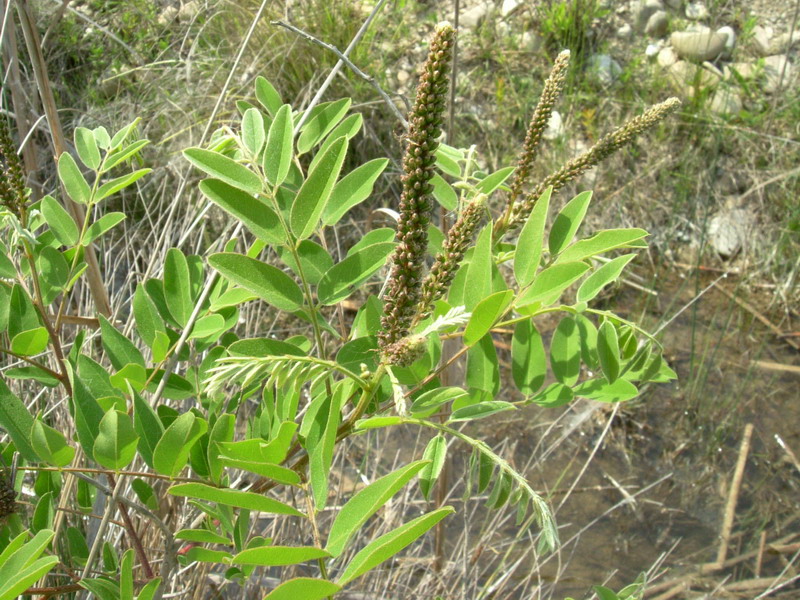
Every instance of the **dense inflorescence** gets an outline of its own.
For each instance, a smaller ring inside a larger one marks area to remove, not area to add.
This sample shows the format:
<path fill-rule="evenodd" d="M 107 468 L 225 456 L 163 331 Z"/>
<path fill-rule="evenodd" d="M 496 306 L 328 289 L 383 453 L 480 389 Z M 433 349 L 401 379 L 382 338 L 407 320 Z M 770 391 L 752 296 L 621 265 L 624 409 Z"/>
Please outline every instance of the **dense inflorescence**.
<path fill-rule="evenodd" d="M 25 186 L 25 180 L 21 163 L 11 136 L 7 123 L 4 119 L 0 119 L 0 158 L 2 162 L 0 166 L 0 203 L 19 218 L 23 212 L 26 195 Z"/>
<path fill-rule="evenodd" d="M 425 256 L 427 249 L 427 232 L 432 204 L 431 194 L 433 187 L 430 181 L 434 174 L 435 156 L 449 89 L 449 72 L 456 32 L 447 22 L 438 26 L 431 42 L 427 59 L 422 72 L 414 106 L 410 115 L 406 151 L 403 161 L 403 175 L 397 237 L 398 244 L 393 257 L 393 263 L 384 300 L 385 309 L 380 336 L 380 345 L 383 350 L 407 335 L 419 304 Z"/>

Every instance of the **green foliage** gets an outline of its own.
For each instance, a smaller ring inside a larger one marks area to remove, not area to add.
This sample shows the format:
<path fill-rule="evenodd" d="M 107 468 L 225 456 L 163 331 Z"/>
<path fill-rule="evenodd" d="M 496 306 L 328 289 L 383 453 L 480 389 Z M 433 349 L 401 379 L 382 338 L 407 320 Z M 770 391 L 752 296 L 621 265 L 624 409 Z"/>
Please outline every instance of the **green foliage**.
<path fill-rule="evenodd" d="M 98 314 L 99 337 L 90 344 L 84 331 L 71 338 L 62 326 L 87 267 L 85 247 L 102 244 L 126 215 L 102 211 L 102 202 L 147 176 L 149 169 L 126 169 L 148 142 L 135 139 L 138 119 L 111 136 L 103 128 L 75 130 L 76 161 L 68 152 L 58 157 L 57 170 L 65 197 L 46 196 L 18 213 L 3 212 L 4 251 L 0 261 L 0 319 L 3 353 L 27 364 L 15 374 L 19 391 L 0 378 L 0 423 L 27 467 L 44 469 L 34 509 L 24 526 L 37 534 L 26 544 L 27 532 L 7 541 L 0 557 L 0 600 L 19 594 L 59 563 L 86 574 L 77 583 L 98 597 L 150 600 L 174 575 L 175 539 L 189 544 L 178 563 L 211 562 L 229 579 L 245 583 L 261 568 L 311 563 L 317 575 L 286 580 L 268 594 L 269 599 L 330 597 L 413 544 L 455 510 L 438 506 L 375 538 L 364 533 L 391 499 L 416 477 L 422 497 L 430 499 L 449 455 L 466 447 L 478 492 L 489 490 L 488 509 L 514 508 L 521 530 L 536 524 L 540 549 L 553 550 L 559 539 L 548 505 L 509 463 L 459 425 L 508 411 L 559 406 L 581 397 L 614 403 L 636 397 L 640 384 L 672 378 L 656 340 L 633 323 L 587 305 L 605 287 L 618 279 L 648 234 L 640 229 L 608 230 L 581 239 L 581 224 L 591 205 L 591 193 L 580 194 L 551 216 L 551 188 L 537 200 L 515 243 L 501 218 L 479 227 L 487 203 L 506 196 L 510 165 L 488 175 L 477 170 L 475 152 L 439 145 L 430 196 L 468 220 L 446 235 L 423 219 L 408 218 L 406 235 L 421 224 L 436 250 L 448 253 L 435 301 L 417 311 L 408 334 L 389 349 L 380 345 L 382 304 L 371 285 L 389 261 L 402 261 L 392 229 L 371 230 L 347 250 L 330 243 L 349 211 L 368 198 L 390 161 L 377 157 L 342 174 L 351 143 L 363 124 L 361 114 L 349 115 L 350 98 L 321 104 L 304 112 L 293 109 L 264 78 L 257 78 L 255 96 L 261 106 L 245 105 L 239 127 L 221 132 L 210 147 L 186 148 L 183 156 L 204 175 L 198 186 L 203 197 L 243 224 L 249 245 L 233 240 L 204 258 L 170 247 L 160 276 L 137 282 L 130 304 L 131 324 Z M 413 457 L 344 500 L 329 522 L 318 518 L 330 501 L 333 463 L 340 442 L 370 429 L 404 426 L 433 433 L 421 457 Z M 129 506 L 154 525 L 165 546 L 158 578 L 133 528 L 127 531 L 133 547 L 119 558 L 105 539 L 106 517 L 90 548 L 81 516 L 71 520 L 53 554 L 40 559 L 53 535 L 56 508 L 75 500 L 78 512 L 92 510 L 94 489 L 114 494 L 107 508 L 130 520 Z M 239 337 L 240 306 L 260 302 L 305 333 L 284 339 Z M 260 512 L 291 521 L 313 541 L 276 544 L 249 533 Z M 439 387 L 444 339 L 461 342 L 467 362 L 466 377 Z M 175 532 L 157 516 L 161 487 L 197 519 L 192 526 Z M 54 386 L 68 401 L 55 405 L 44 399 L 28 407 L 21 394 L 42 385 Z M 560 321 L 546 349 L 537 318 L 558 313 Z M 83 470 L 76 486 L 66 486 L 50 469 Z M 501 340 L 511 343 L 511 369 L 503 367 L 494 345 Z M 360 307 L 352 324 L 340 315 L 345 299 Z M 66 208 L 71 201 L 85 207 L 87 219 L 77 223 Z M 251 479 L 248 490 L 233 486 L 240 475 Z M 107 570 L 90 579 L 100 555 Z M 108 475 L 108 487 L 92 476 L 98 469 Z"/>

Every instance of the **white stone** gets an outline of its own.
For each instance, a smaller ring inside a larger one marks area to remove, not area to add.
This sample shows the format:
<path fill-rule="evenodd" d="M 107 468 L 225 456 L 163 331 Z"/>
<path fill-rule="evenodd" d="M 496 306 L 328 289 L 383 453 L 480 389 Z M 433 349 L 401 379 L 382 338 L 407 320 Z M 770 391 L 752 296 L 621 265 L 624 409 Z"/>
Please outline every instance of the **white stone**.
<path fill-rule="evenodd" d="M 564 132 L 564 128 L 562 118 L 558 111 L 552 111 L 547 127 L 543 133 L 543 137 L 548 140 L 553 140 L 562 136 Z"/>
<path fill-rule="evenodd" d="M 726 40 L 724 49 L 722 53 L 723 57 L 731 58 L 736 42 L 736 34 L 733 28 L 729 26 L 724 26 L 717 29 L 716 33 L 726 36 Z"/>
<path fill-rule="evenodd" d="M 669 80 L 676 92 L 683 98 L 688 99 L 693 98 L 696 91 L 702 91 L 709 88 L 713 88 L 719 83 L 719 78 L 716 74 L 688 61 L 680 60 L 669 67 L 667 71 Z"/>
<path fill-rule="evenodd" d="M 793 66 L 786 55 L 775 55 L 764 58 L 764 73 L 765 77 L 764 90 L 769 93 L 773 93 L 785 88 L 789 87 L 793 79 Z"/>
<path fill-rule="evenodd" d="M 648 21 L 653 14 L 658 11 L 662 11 L 664 7 L 661 0 L 640 0 L 634 10 L 636 29 L 641 32 L 644 31 Z"/>
<path fill-rule="evenodd" d="M 712 248 L 723 258 L 732 258 L 744 247 L 752 236 L 755 224 L 755 218 L 752 212 L 741 208 L 735 208 L 719 212 L 711 218 L 708 228 L 708 238 Z"/>
<path fill-rule="evenodd" d="M 459 26 L 468 29 L 474 29 L 488 16 L 492 8 L 491 4 L 487 2 L 482 2 L 459 15 Z"/>
<path fill-rule="evenodd" d="M 660 66 L 664 68 L 667 68 L 674 64 L 678 61 L 678 56 L 671 47 L 665 47 L 658 52 L 657 61 Z"/>
<path fill-rule="evenodd" d="M 649 58 L 653 58 L 651 57 L 657 56 L 661 49 L 660 45 L 651 43 L 647 46 L 645 50 L 645 55 Z"/>
<path fill-rule="evenodd" d="M 800 31 L 795 31 L 792 33 L 783 33 L 769 40 L 769 54 L 782 54 L 786 53 L 799 43 L 800 43 Z"/>
<path fill-rule="evenodd" d="M 758 25 L 752 29 L 753 41 L 756 49 L 762 56 L 766 56 L 770 54 L 771 46 L 772 29 Z"/>
<path fill-rule="evenodd" d="M 725 66 L 724 71 L 727 80 L 734 76 L 730 71 L 736 71 L 742 78 L 747 80 L 755 77 L 759 71 L 759 69 L 754 63 L 737 62 L 739 63 L 733 63 Z"/>
<path fill-rule="evenodd" d="M 589 69 L 600 82 L 607 85 L 613 83 L 618 78 L 622 71 L 622 67 L 611 56 L 604 54 L 597 54 L 590 57 L 588 65 Z"/>
<path fill-rule="evenodd" d="M 685 9 L 685 14 L 688 19 L 693 20 L 702 20 L 708 18 L 709 14 L 708 10 L 704 4 L 699 2 L 688 3 Z"/>
<path fill-rule="evenodd" d="M 170 25 L 177 17 L 179 12 L 177 8 L 173 6 L 167 6 L 162 10 L 157 19 L 157 23 L 162 26 Z"/>
<path fill-rule="evenodd" d="M 396 78 L 400 86 L 404 86 L 408 82 L 412 75 L 407 71 L 402 69 L 397 72 Z"/>
<path fill-rule="evenodd" d="M 182 21 L 190 21 L 195 18 L 200 11 L 200 4 L 195 0 L 191 0 L 183 4 L 178 13 L 178 18 Z"/>
<path fill-rule="evenodd" d="M 714 93 L 710 103 L 710 108 L 715 114 L 734 116 L 738 114 L 742 109 L 742 100 L 737 90 L 721 88 Z"/>
<path fill-rule="evenodd" d="M 716 59 L 724 49 L 727 37 L 721 34 L 709 32 L 676 32 L 671 35 L 670 40 L 677 54 L 682 58 L 701 62 Z"/>
<path fill-rule="evenodd" d="M 663 37 L 667 32 L 669 21 L 666 11 L 656 11 L 649 18 L 645 27 L 645 34 L 658 38 Z"/>
<path fill-rule="evenodd" d="M 631 38 L 633 33 L 633 29 L 629 24 L 625 23 L 617 29 L 616 34 L 618 38 L 626 40 Z"/>
<path fill-rule="evenodd" d="M 532 52 L 536 52 L 542 47 L 542 39 L 532 31 L 526 29 L 523 33 L 520 39 L 520 49 Z"/>
<path fill-rule="evenodd" d="M 503 0 L 501 8 L 501 13 L 502 17 L 506 17 L 510 15 L 518 9 L 524 3 L 520 0 Z"/>

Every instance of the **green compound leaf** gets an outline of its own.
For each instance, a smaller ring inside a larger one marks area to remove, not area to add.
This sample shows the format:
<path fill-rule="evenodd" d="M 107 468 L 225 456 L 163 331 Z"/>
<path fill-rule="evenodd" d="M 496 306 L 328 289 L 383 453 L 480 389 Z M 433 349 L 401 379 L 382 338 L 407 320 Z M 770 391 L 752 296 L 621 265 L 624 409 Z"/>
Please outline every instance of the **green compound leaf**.
<path fill-rule="evenodd" d="M 327 597 L 332 596 L 341 589 L 341 586 L 327 580 L 299 577 L 283 582 L 272 591 L 264 597 L 264 600 L 297 600 L 301 598 L 304 600 L 322 600 Z"/>
<path fill-rule="evenodd" d="M 603 265 L 594 272 L 582 283 L 577 292 L 576 299 L 579 302 L 588 302 L 596 297 L 604 287 L 617 279 L 627 265 L 637 255 L 633 254 L 620 256 L 615 258 Z"/>
<path fill-rule="evenodd" d="M 293 312 L 301 308 L 304 300 L 302 291 L 294 279 L 275 267 L 249 257 L 234 253 L 217 253 L 209 257 L 209 264 L 229 280 L 237 285 L 250 291 L 266 302 L 282 310 Z"/>
<path fill-rule="evenodd" d="M 98 188 L 95 199 L 98 202 L 128 187 L 142 177 L 150 173 L 153 169 L 145 168 L 113 179 L 105 183 Z"/>
<path fill-rule="evenodd" d="M 261 192 L 262 187 L 260 178 L 246 167 L 219 153 L 199 148 L 190 148 L 183 151 L 184 156 L 195 166 L 212 177 L 219 179 L 243 191 L 255 195 Z"/>
<path fill-rule="evenodd" d="M 260 494 L 223 488 L 216 488 L 209 485 L 198 483 L 185 483 L 172 486 L 168 491 L 172 495 L 211 501 L 223 505 L 268 513 L 291 515 L 303 517 L 305 515 L 291 506 Z"/>
<path fill-rule="evenodd" d="M 280 185 L 287 178 L 293 157 L 292 136 L 293 136 L 291 108 L 289 105 L 282 105 L 276 114 L 275 118 L 270 126 L 263 158 L 263 166 L 266 179 L 274 186 Z"/>
<path fill-rule="evenodd" d="M 337 557 L 344 551 L 348 542 L 367 520 L 379 510 L 393 496 L 427 465 L 427 460 L 413 462 L 382 477 L 365 487 L 352 497 L 342 508 L 339 512 L 331 527 L 327 542 L 326 549 L 332 556 Z"/>
<path fill-rule="evenodd" d="M 321 558 L 327 558 L 331 556 L 327 551 L 314 547 L 267 546 L 245 549 L 233 557 L 230 562 L 234 564 L 265 566 L 283 566 L 297 564 Z"/>
<path fill-rule="evenodd" d="M 257 76 L 255 84 L 255 92 L 256 98 L 268 112 L 271 116 L 275 116 L 279 109 L 281 108 L 282 102 L 280 95 L 271 83 L 262 76 Z"/>
<path fill-rule="evenodd" d="M 573 385 L 577 382 L 580 372 L 580 364 L 581 354 L 579 329 L 574 318 L 567 316 L 561 320 L 552 338 L 550 351 L 551 367 L 556 378 L 562 383 L 569 386 Z"/>
<path fill-rule="evenodd" d="M 515 327 L 512 342 L 511 356 L 512 360 L 512 376 L 516 386 L 523 394 L 528 395 L 536 393 L 544 383 L 547 369 L 547 360 L 542 337 L 531 320 L 526 320 L 518 323 Z"/>
<path fill-rule="evenodd" d="M 544 242 L 544 232 L 550 199 L 553 187 L 549 187 L 540 197 L 534 206 L 530 215 L 523 227 L 516 247 L 514 262 L 514 276 L 520 287 L 525 287 L 533 281 L 539 266 Z"/>
<path fill-rule="evenodd" d="M 111 410 L 106 413 L 100 423 L 98 436 L 95 441 L 93 452 L 94 459 L 103 467 L 114 470 L 119 470 L 128 466 L 135 456 L 137 445 L 139 439 L 134 429 L 132 421 L 128 414 L 121 411 Z"/>
<path fill-rule="evenodd" d="M 454 512 L 453 507 L 447 506 L 421 516 L 372 541 L 353 558 L 337 581 L 339 585 L 344 585 L 362 575 L 398 553 L 418 539 L 448 515 Z"/>
<path fill-rule="evenodd" d="M 349 296 L 364 282 L 384 265 L 395 246 L 393 242 L 382 242 L 368 246 L 346 258 L 329 269 L 320 280 L 317 291 L 319 302 L 324 305 L 334 305 Z"/>
<path fill-rule="evenodd" d="M 41 211 L 45 220 L 58 241 L 62 244 L 69 247 L 74 246 L 78 243 L 79 237 L 79 232 L 78 227 L 73 219 L 65 209 L 51 196 L 47 195 L 41 200 Z"/>
<path fill-rule="evenodd" d="M 206 433 L 208 426 L 206 421 L 196 417 L 191 411 L 178 416 L 166 430 L 153 451 L 153 468 L 159 473 L 173 477 L 177 476 L 186 465 L 193 445 Z"/>
<path fill-rule="evenodd" d="M 559 262 L 580 261 L 616 248 L 625 247 L 641 240 L 649 234 L 644 229 L 631 228 L 629 229 L 615 229 L 602 231 L 587 239 L 577 241 L 562 252 L 559 257 Z"/>
<path fill-rule="evenodd" d="M 170 314 L 181 327 L 185 326 L 188 322 L 194 308 L 194 304 L 191 295 L 191 278 L 189 266 L 186 256 L 177 248 L 170 248 L 166 256 L 164 267 L 164 299 Z"/>
<path fill-rule="evenodd" d="M 292 232 L 300 239 L 304 239 L 310 236 L 316 229 L 340 172 L 348 147 L 348 139 L 342 136 L 329 146 L 322 157 L 312 170 L 298 192 L 291 209 L 290 216 L 290 224 Z"/>
<path fill-rule="evenodd" d="M 299 155 L 305 154 L 325 137 L 342 119 L 349 109 L 352 102 L 350 98 L 344 98 L 339 100 L 318 105 L 313 111 L 313 115 L 306 122 L 301 129 L 297 144 L 297 150 Z"/>
<path fill-rule="evenodd" d="M 480 419 L 508 410 L 513 410 L 517 407 L 508 402 L 495 400 L 487 400 L 466 406 L 465 406 L 454 411 L 448 420 L 448 422 L 468 421 Z"/>
<path fill-rule="evenodd" d="M 588 191 L 579 194 L 567 203 L 557 216 L 553 223 L 549 237 L 549 248 L 552 256 L 559 254 L 570 242 L 580 226 L 585 215 L 592 197 L 592 192 Z"/>
<path fill-rule="evenodd" d="M 77 152 L 80 159 L 89 169 L 97 170 L 101 162 L 101 157 L 96 139 L 92 131 L 84 127 L 77 127 L 74 133 L 74 139 Z"/>
<path fill-rule="evenodd" d="M 513 299 L 515 293 L 511 290 L 507 290 L 495 293 L 480 301 L 474 309 L 465 329 L 463 337 L 463 341 L 466 346 L 472 346 L 478 342 L 483 336 L 489 332 L 499 318 L 503 315 Z"/>
<path fill-rule="evenodd" d="M 245 111 L 242 120 L 242 142 L 252 156 L 258 156 L 265 142 L 264 124 L 263 117 L 258 109 L 251 108 Z"/>
<path fill-rule="evenodd" d="M 11 339 L 11 351 L 16 354 L 22 356 L 33 356 L 42 352 L 46 349 L 49 342 L 49 335 L 46 328 L 42 327 L 38 327 L 33 329 L 20 332 Z"/>
<path fill-rule="evenodd" d="M 322 220 L 324 225 L 331 226 L 335 224 L 352 208 L 367 198 L 372 192 L 375 182 L 385 169 L 389 161 L 384 158 L 378 158 L 370 161 L 358 167 L 346 175 L 335 184 L 329 200 L 323 211 Z"/>
<path fill-rule="evenodd" d="M 59 157 L 57 169 L 59 177 L 69 197 L 75 202 L 81 204 L 87 204 L 91 197 L 91 189 L 81 172 L 76 162 L 69 153 L 65 152 Z"/>
<path fill-rule="evenodd" d="M 589 266 L 581 262 L 569 262 L 556 264 L 545 269 L 536 275 L 531 286 L 519 298 L 516 306 L 520 307 L 532 304 L 540 301 L 545 303 L 557 300 L 563 292 L 589 270 Z"/>
<path fill-rule="evenodd" d="M 574 395 L 580 397 L 603 402 L 613 403 L 627 401 L 636 397 L 639 393 L 637 387 L 630 382 L 624 379 L 618 379 L 612 383 L 604 379 L 593 379 L 582 383 L 573 389 Z"/>
<path fill-rule="evenodd" d="M 613 383 L 619 377 L 620 371 L 620 354 L 617 330 L 611 322 L 606 320 L 599 327 L 597 339 L 597 353 L 603 373 L 609 383 Z"/>
<path fill-rule="evenodd" d="M 199 188 L 206 198 L 239 220 L 260 240 L 272 245 L 280 245 L 286 243 L 286 235 L 278 215 L 267 205 L 250 194 L 242 191 L 218 179 L 206 179 L 199 184 Z"/>
<path fill-rule="evenodd" d="M 430 462 L 421 470 L 419 477 L 419 482 L 420 488 L 426 500 L 430 500 L 430 494 L 444 466 L 447 453 L 447 442 L 444 436 L 440 433 L 429 441 L 423 454 L 423 460 Z"/>
<path fill-rule="evenodd" d="M 58 467 L 63 467 L 69 464 L 73 460 L 76 450 L 67 444 L 65 436 L 60 432 L 44 423 L 40 420 L 36 420 L 33 425 L 31 436 L 32 447 L 42 460 L 51 465 Z"/>

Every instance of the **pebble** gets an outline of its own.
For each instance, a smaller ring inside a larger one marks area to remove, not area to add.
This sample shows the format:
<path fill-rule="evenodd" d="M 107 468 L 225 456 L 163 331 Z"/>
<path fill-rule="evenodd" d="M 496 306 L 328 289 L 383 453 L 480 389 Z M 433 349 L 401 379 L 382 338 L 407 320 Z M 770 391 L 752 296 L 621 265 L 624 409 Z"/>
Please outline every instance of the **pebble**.
<path fill-rule="evenodd" d="M 693 97 L 697 89 L 702 90 L 715 87 L 718 83 L 720 79 L 717 74 L 709 71 L 693 63 L 684 60 L 680 60 L 668 68 L 668 75 L 670 82 L 677 93 L 683 98 L 688 99 Z"/>
<path fill-rule="evenodd" d="M 723 258 L 732 258 L 741 250 L 750 237 L 755 224 L 755 217 L 751 211 L 741 208 L 735 208 L 719 212 L 710 219 L 708 230 L 709 242 L 712 248 Z"/>
<path fill-rule="evenodd" d="M 769 47 L 769 54 L 783 54 L 788 52 L 794 46 L 800 43 L 800 31 L 795 31 L 792 33 L 788 33 L 781 34 L 769 40 L 768 49 Z"/>
<path fill-rule="evenodd" d="M 725 58 L 731 58 L 736 42 L 736 34 L 733 28 L 729 26 L 724 26 L 717 29 L 717 33 L 726 36 L 726 40 L 724 48 L 722 55 Z"/>
<path fill-rule="evenodd" d="M 672 34 L 670 39 L 673 47 L 678 55 L 682 58 L 695 61 L 704 61 L 716 59 L 724 49 L 727 38 L 726 36 L 718 33 L 706 32 L 676 32 Z"/>
<path fill-rule="evenodd" d="M 178 13 L 178 18 L 182 21 L 191 21 L 197 16 L 200 11 L 200 4 L 195 0 L 190 0 L 181 7 Z"/>
<path fill-rule="evenodd" d="M 560 137 L 564 134 L 564 127 L 562 117 L 558 111 L 552 111 L 547 127 L 541 136 L 548 140 L 553 140 Z"/>
<path fill-rule="evenodd" d="M 631 38 L 633 34 L 633 29 L 629 24 L 625 23 L 617 29 L 616 34 L 618 38 L 626 40 Z"/>
<path fill-rule="evenodd" d="M 488 16 L 492 8 L 491 4 L 487 2 L 482 2 L 459 15 L 459 26 L 468 29 L 474 29 Z"/>
<path fill-rule="evenodd" d="M 656 43 L 655 44 L 651 43 L 646 47 L 645 52 L 646 57 L 651 58 L 657 56 L 661 49 L 660 45 Z"/>
<path fill-rule="evenodd" d="M 764 73 L 765 77 L 764 90 L 769 93 L 774 93 L 789 86 L 793 78 L 793 66 L 786 55 L 775 55 L 764 58 Z"/>
<path fill-rule="evenodd" d="M 664 36 L 667 32 L 669 21 L 667 14 L 665 11 L 660 10 L 653 13 L 648 20 L 645 29 L 645 34 L 650 35 L 648 36 L 659 38 Z"/>
<path fill-rule="evenodd" d="M 683 2 L 683 0 L 665 0 L 666 5 L 671 9 L 676 10 L 676 11 L 681 9 Z"/>
<path fill-rule="evenodd" d="M 772 28 L 767 28 L 760 25 L 753 28 L 752 33 L 754 46 L 761 56 L 767 56 L 771 54 L 771 38 L 773 33 Z"/>
<path fill-rule="evenodd" d="M 157 19 L 157 23 L 162 26 L 170 25 L 178 16 L 179 12 L 177 8 L 173 6 L 167 6 L 162 10 Z"/>
<path fill-rule="evenodd" d="M 536 52 L 542 48 L 542 38 L 530 30 L 527 30 L 522 33 L 520 40 L 520 48 L 525 51 Z"/>
<path fill-rule="evenodd" d="M 510 15 L 518 9 L 524 3 L 520 0 L 503 0 L 501 8 L 501 13 L 502 17 L 506 17 Z"/>
<path fill-rule="evenodd" d="M 411 77 L 411 74 L 407 71 L 402 69 L 397 72 L 396 76 L 397 80 L 401 87 L 407 83 Z"/>
<path fill-rule="evenodd" d="M 588 65 L 589 69 L 600 82 L 606 85 L 610 84 L 617 80 L 622 71 L 622 67 L 611 56 L 604 54 L 595 54 L 589 60 Z"/>
<path fill-rule="evenodd" d="M 734 63 L 725 66 L 723 70 L 725 79 L 728 80 L 733 78 L 733 74 L 732 71 L 736 71 L 743 79 L 748 80 L 754 78 L 759 70 L 756 65 L 751 63 L 739 62 L 738 63 Z"/>
<path fill-rule="evenodd" d="M 734 116 L 739 114 L 743 107 L 742 100 L 739 92 L 733 89 L 727 89 L 721 88 L 716 91 L 710 102 L 710 109 L 715 113 L 721 115 Z"/>
<path fill-rule="evenodd" d="M 702 20 L 708 18 L 709 14 L 708 10 L 704 4 L 699 2 L 693 2 L 695 3 L 690 3 L 686 6 L 685 11 L 686 18 L 692 20 Z"/>
<path fill-rule="evenodd" d="M 678 61 L 678 56 L 672 48 L 668 46 L 660 50 L 657 56 L 657 61 L 659 65 L 663 68 L 667 68 L 674 64 Z"/>
<path fill-rule="evenodd" d="M 636 21 L 636 29 L 641 32 L 643 32 L 651 16 L 655 13 L 664 9 L 663 3 L 659 0 L 640 0 L 635 9 Z"/>

